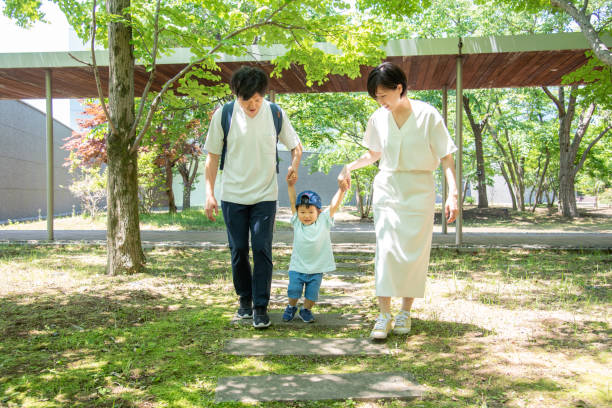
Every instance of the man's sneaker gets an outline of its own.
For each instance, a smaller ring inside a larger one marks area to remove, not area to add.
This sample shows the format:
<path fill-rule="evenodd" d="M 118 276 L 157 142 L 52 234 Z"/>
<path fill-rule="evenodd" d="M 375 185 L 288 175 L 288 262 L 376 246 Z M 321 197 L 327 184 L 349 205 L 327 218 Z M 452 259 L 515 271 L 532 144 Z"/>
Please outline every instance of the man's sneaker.
<path fill-rule="evenodd" d="M 314 322 L 314 317 L 310 310 L 302 307 L 299 312 L 299 316 L 303 321 L 307 323 L 311 323 Z"/>
<path fill-rule="evenodd" d="M 236 314 L 238 318 L 243 319 L 249 319 L 253 317 L 253 312 L 252 308 L 240 307 L 237 312 Z"/>
<path fill-rule="evenodd" d="M 253 327 L 259 329 L 263 329 L 269 327 L 271 323 L 270 319 L 266 311 L 266 308 L 255 308 L 253 312 Z"/>
<path fill-rule="evenodd" d="M 383 314 L 381 313 L 376 320 L 373 330 L 371 332 L 370 337 L 374 339 L 385 339 L 391 329 L 393 321 L 393 317 L 389 314 Z"/>
<path fill-rule="evenodd" d="M 406 334 L 410 332 L 411 328 L 411 322 L 410 311 L 402 311 L 394 317 L 395 322 L 393 330 L 393 333 L 400 334 Z"/>
<path fill-rule="evenodd" d="M 251 306 L 252 305 L 251 300 L 246 300 L 240 299 L 240 306 L 236 314 L 238 318 L 243 319 L 248 319 L 252 318 L 253 314 L 253 310 Z"/>
<path fill-rule="evenodd" d="M 283 314 L 282 319 L 283 321 L 288 322 L 292 320 L 294 318 L 298 308 L 295 306 L 287 305 L 287 306 Z"/>

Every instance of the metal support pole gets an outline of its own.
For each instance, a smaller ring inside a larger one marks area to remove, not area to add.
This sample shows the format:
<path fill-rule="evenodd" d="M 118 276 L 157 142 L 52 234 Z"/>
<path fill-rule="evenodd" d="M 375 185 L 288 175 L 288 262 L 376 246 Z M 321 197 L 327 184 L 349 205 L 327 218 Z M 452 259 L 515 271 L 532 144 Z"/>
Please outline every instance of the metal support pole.
<path fill-rule="evenodd" d="M 447 183 L 445 175 L 443 165 L 442 168 L 442 179 L 441 183 L 442 197 L 442 210 L 441 214 L 442 222 L 442 234 L 448 234 L 447 228 L 448 230 L 447 220 L 445 216 L 445 205 L 447 198 L 448 194 L 447 187 Z M 445 126 L 447 126 L 448 106 L 448 92 L 447 85 L 444 85 L 442 95 L 443 112 L 442 113 Z"/>
<path fill-rule="evenodd" d="M 53 136 L 53 123 L 52 100 L 52 71 L 48 68 L 45 72 L 46 102 L 46 141 L 47 179 L 47 224 L 48 240 L 53 240 L 54 238 L 53 224 L 54 206 L 54 164 L 53 151 L 54 147 Z"/>
<path fill-rule="evenodd" d="M 462 80 L 462 59 L 461 52 L 462 42 L 460 37 L 458 46 L 459 50 L 459 55 L 457 59 L 456 90 L 456 144 L 458 149 L 456 156 L 456 175 L 458 208 L 458 212 L 456 220 L 456 246 L 462 246 L 462 208 L 463 198 L 462 179 L 463 175 L 462 166 L 462 113 L 463 109 L 462 104 L 463 87 Z"/>
<path fill-rule="evenodd" d="M 269 92 L 269 101 L 273 103 L 275 103 L 275 99 L 276 93 L 274 90 L 270 89 Z"/>

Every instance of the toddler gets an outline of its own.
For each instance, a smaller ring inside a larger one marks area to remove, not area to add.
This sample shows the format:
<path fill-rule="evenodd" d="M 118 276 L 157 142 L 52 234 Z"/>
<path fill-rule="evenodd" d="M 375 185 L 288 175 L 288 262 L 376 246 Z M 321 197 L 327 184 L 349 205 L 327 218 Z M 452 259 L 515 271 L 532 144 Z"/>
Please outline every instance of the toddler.
<path fill-rule="evenodd" d="M 304 303 L 298 314 L 303 321 L 309 323 L 315 321 L 311 310 L 317 300 L 323 273 L 336 270 L 331 243 L 330 229 L 333 224 L 333 217 L 339 207 L 346 192 L 346 185 L 338 189 L 332 200 L 329 208 L 322 212 L 321 207 L 321 198 L 315 191 L 302 191 L 296 198 L 295 187 L 296 178 L 287 176 L 288 191 L 292 213 L 291 223 L 294 230 L 293 248 L 289 268 L 288 304 L 282 317 L 284 321 L 291 321 L 296 315 L 298 301 L 304 292 Z"/>

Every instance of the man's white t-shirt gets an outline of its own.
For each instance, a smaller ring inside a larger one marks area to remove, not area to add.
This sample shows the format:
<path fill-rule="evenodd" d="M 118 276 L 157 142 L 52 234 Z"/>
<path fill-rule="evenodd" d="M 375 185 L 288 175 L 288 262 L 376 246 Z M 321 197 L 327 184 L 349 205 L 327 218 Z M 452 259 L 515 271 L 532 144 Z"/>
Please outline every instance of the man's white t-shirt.
<path fill-rule="evenodd" d="M 249 205 L 264 201 L 276 201 L 278 197 L 278 189 L 276 167 L 276 132 L 269 102 L 264 100 L 260 109 L 255 117 L 251 118 L 246 114 L 237 101 L 234 106 L 230 127 L 227 138 L 227 148 L 224 165 L 224 169 L 220 176 L 221 180 L 221 188 L 220 199 L 228 202 Z M 213 115 L 204 148 L 209 153 L 221 155 L 223 146 L 223 131 L 221 123 L 222 108 L 219 108 Z M 282 127 L 278 139 L 289 151 L 298 146 L 300 140 L 283 110 Z"/>

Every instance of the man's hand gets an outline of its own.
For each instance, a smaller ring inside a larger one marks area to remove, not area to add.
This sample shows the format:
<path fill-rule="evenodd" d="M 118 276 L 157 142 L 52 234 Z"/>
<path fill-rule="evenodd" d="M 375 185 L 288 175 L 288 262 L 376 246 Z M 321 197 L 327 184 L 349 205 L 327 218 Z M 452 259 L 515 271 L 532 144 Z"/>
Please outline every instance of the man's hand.
<path fill-rule="evenodd" d="M 288 171 L 286 179 L 288 183 L 288 185 L 291 179 L 292 184 L 289 185 L 295 185 L 294 184 L 297 182 L 298 178 L 298 171 L 293 166 L 289 166 L 288 169 Z"/>
<path fill-rule="evenodd" d="M 205 212 L 207 217 L 210 221 L 214 221 L 217 219 L 214 217 L 219 215 L 219 211 L 217 202 L 216 198 L 212 195 L 209 195 L 206 200 L 205 208 Z M 214 211 L 214 216 L 213 214 Z"/>
<path fill-rule="evenodd" d="M 447 219 L 447 222 L 450 223 L 454 222 L 458 213 L 458 210 L 457 197 L 453 195 L 449 195 L 446 202 L 445 207 L 445 215 Z"/>
<path fill-rule="evenodd" d="M 289 171 L 286 177 L 286 181 L 288 185 L 289 186 L 293 186 L 296 184 L 297 180 L 297 176 L 293 172 Z M 291 167 L 290 168 L 291 170 Z"/>
<path fill-rule="evenodd" d="M 350 172 L 347 167 L 348 166 L 344 166 L 339 175 L 337 179 L 339 188 L 344 191 L 346 191 L 350 189 L 351 185 L 351 177 Z"/>

